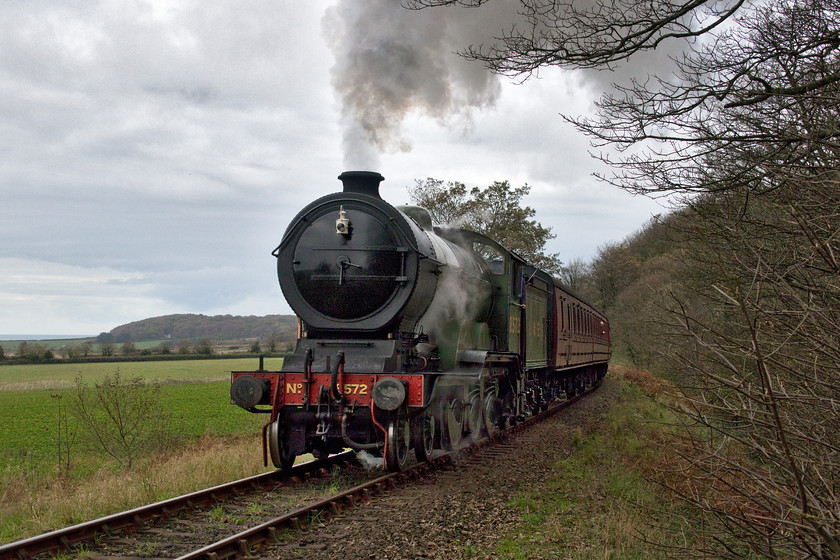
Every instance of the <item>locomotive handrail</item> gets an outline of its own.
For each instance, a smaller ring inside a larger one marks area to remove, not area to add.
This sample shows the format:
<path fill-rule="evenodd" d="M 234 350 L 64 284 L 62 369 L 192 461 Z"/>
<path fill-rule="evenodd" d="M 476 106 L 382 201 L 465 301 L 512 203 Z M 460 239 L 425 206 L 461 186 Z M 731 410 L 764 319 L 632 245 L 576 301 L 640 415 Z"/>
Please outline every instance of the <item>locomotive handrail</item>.
<path fill-rule="evenodd" d="M 355 280 L 387 280 L 389 279 L 403 282 L 408 280 L 407 276 L 391 275 L 365 275 L 357 274 L 352 277 Z M 313 274 L 309 276 L 313 280 L 322 280 L 337 279 L 341 280 L 345 277 L 341 274 Z"/>
<path fill-rule="evenodd" d="M 348 246 L 340 248 L 343 251 L 350 252 L 373 251 L 389 251 L 403 253 L 410 251 L 409 247 L 393 246 L 372 246 L 352 247 Z M 335 251 L 336 247 L 311 247 L 310 250 L 315 251 Z"/>
<path fill-rule="evenodd" d="M 332 372 L 331 373 L 331 388 L 333 393 L 333 397 L 340 403 L 344 402 L 344 396 L 339 385 L 342 381 L 344 373 L 345 356 L 344 351 L 340 350 L 336 356 L 336 363 Z"/>

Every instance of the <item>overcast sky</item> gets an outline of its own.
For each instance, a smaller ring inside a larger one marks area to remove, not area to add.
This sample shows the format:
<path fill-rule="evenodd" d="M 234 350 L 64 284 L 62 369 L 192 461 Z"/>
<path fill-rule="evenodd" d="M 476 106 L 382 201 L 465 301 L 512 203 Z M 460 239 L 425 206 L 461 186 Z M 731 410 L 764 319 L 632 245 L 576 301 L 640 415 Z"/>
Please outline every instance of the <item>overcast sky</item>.
<path fill-rule="evenodd" d="M 548 246 L 566 261 L 578 257 L 590 259 L 604 242 L 619 241 L 664 208 L 654 201 L 632 196 L 596 181 L 591 175 L 599 166 L 588 156 L 589 142 L 557 115 L 588 113 L 600 82 L 553 70 L 521 84 L 491 76 L 451 54 L 459 42 L 492 25 L 474 16 L 388 11 L 392 24 L 367 12 L 374 2 L 225 1 L 117 2 L 33 0 L 0 2 L 0 270 L 0 334 L 97 334 L 126 322 L 172 313 L 261 315 L 291 312 L 277 285 L 274 259 L 271 255 L 292 217 L 310 200 L 340 189 L 336 176 L 347 168 L 372 168 L 385 176 L 381 195 L 394 204 L 408 203 L 407 187 L 428 176 L 482 187 L 497 179 L 533 186 L 526 203 L 537 209 L 537 219 L 558 235 Z M 370 118 L 383 133 L 371 137 L 360 124 Z"/>

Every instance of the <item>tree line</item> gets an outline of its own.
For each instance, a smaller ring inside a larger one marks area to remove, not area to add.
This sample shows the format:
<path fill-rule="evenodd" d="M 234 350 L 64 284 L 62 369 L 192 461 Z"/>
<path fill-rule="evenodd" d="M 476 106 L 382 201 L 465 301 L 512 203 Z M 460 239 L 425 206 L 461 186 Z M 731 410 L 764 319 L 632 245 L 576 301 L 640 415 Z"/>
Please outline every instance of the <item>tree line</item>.
<path fill-rule="evenodd" d="M 223 315 L 209 316 L 199 314 L 172 314 L 132 322 L 116 327 L 110 331 L 101 333 L 97 337 L 97 342 L 103 343 L 108 342 L 120 344 L 130 340 L 136 342 L 151 340 L 197 340 L 203 338 L 219 340 L 248 339 L 252 338 L 265 339 L 275 334 L 293 337 L 297 328 L 297 319 L 291 315 L 244 316 Z"/>
<path fill-rule="evenodd" d="M 218 354 L 249 354 L 272 353 L 288 351 L 294 342 L 286 335 L 282 336 L 275 332 L 262 339 L 254 339 L 241 344 L 227 344 L 222 346 L 219 342 L 205 337 L 197 341 L 183 340 L 175 342 L 163 341 L 153 347 L 140 348 L 133 340 L 127 340 L 119 344 L 108 341 L 97 343 L 85 340 L 77 344 L 65 344 L 55 347 L 49 347 L 42 343 L 31 341 L 21 341 L 14 352 L 7 352 L 0 344 L 0 362 L 8 364 L 27 363 L 38 363 L 100 361 L 116 361 L 128 359 L 172 359 L 193 356 L 212 356 Z"/>

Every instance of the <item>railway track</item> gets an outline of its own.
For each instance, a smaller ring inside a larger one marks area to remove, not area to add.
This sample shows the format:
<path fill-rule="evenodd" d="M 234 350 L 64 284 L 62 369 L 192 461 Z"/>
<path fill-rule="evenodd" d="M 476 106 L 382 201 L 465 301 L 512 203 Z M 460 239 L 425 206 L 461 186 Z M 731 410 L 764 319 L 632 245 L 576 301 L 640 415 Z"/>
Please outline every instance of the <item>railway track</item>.
<path fill-rule="evenodd" d="M 450 467 L 456 456 L 469 457 L 489 445 L 498 444 L 515 434 L 571 405 L 596 389 L 597 384 L 576 397 L 552 406 L 546 411 L 530 417 L 491 437 L 482 439 L 452 453 L 442 453 L 423 463 L 419 463 L 398 473 L 391 473 L 365 481 L 330 497 L 307 503 L 245 529 L 223 537 L 209 545 L 183 543 L 176 547 L 160 547 L 151 544 L 126 546 L 132 535 L 151 523 L 167 523 L 170 519 L 176 526 L 150 531 L 163 539 L 186 541 L 190 527 L 196 527 L 195 519 L 178 528 L 178 516 L 230 499 L 314 480 L 326 480 L 337 471 L 357 464 L 354 453 L 349 451 L 318 461 L 313 461 L 296 466 L 289 474 L 276 471 L 240 480 L 19 541 L 0 546 L 0 560 L 28 560 L 36 556 L 66 552 L 81 546 L 86 552 L 86 558 L 106 558 L 114 552 L 122 559 L 137 557 L 176 558 L 180 560 L 224 560 L 246 556 L 287 536 L 290 532 L 305 529 L 314 524 L 320 524 L 329 517 L 369 501 L 389 491 Z M 205 537 L 212 532 L 204 531 L 199 537 Z M 182 552 L 185 545 L 190 548 L 189 552 Z M 98 543 L 90 549 L 87 543 Z"/>
<path fill-rule="evenodd" d="M 354 453 L 347 451 L 324 460 L 307 462 L 295 466 L 289 474 L 278 470 L 238 480 L 129 510 L 0 546 L 0 560 L 16 560 L 32 558 L 39 555 L 59 553 L 92 541 L 104 535 L 113 535 L 124 532 L 131 532 L 152 521 L 170 518 L 182 512 L 214 504 L 231 497 L 303 482 L 328 475 L 331 469 L 357 464 Z"/>

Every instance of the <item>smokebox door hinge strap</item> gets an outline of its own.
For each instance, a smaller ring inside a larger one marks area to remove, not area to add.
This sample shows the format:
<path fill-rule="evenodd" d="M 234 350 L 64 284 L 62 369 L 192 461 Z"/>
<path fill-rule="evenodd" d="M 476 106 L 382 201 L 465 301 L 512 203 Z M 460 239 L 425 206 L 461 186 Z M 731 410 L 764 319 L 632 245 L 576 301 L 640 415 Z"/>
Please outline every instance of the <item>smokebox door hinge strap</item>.
<path fill-rule="evenodd" d="M 397 282 L 403 284 L 407 283 L 408 279 L 406 275 L 406 266 L 407 250 L 403 250 L 406 248 L 398 248 L 400 255 L 401 260 L 400 265 L 400 275 L 396 279 Z"/>

